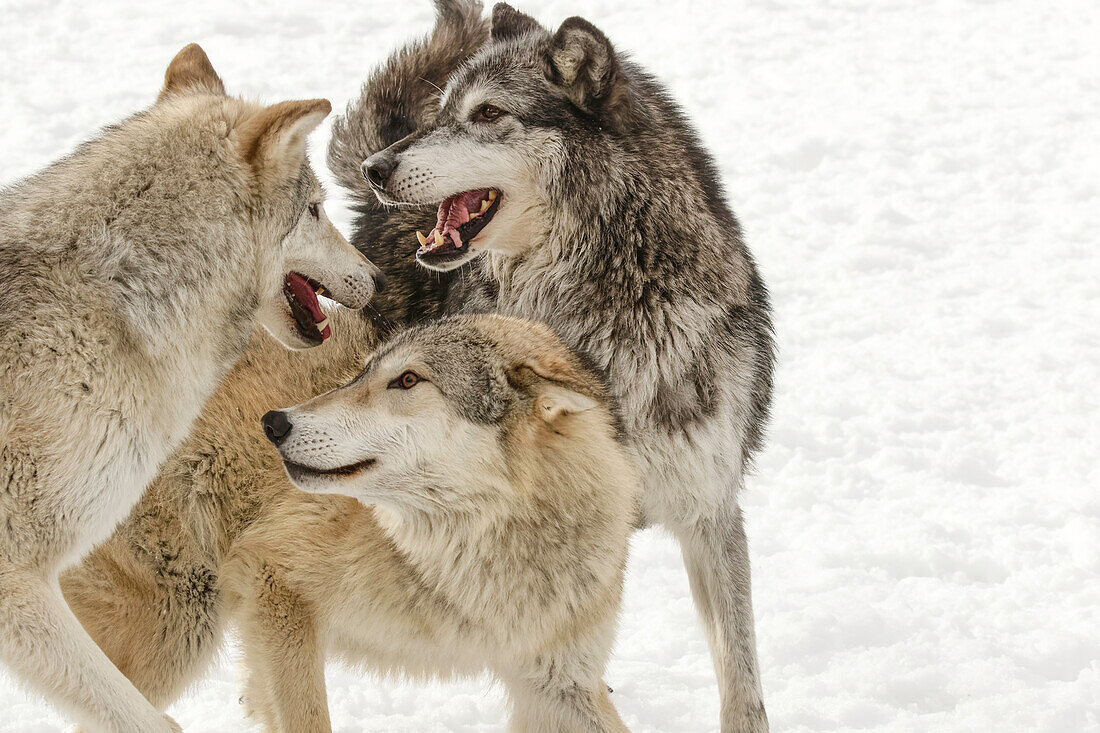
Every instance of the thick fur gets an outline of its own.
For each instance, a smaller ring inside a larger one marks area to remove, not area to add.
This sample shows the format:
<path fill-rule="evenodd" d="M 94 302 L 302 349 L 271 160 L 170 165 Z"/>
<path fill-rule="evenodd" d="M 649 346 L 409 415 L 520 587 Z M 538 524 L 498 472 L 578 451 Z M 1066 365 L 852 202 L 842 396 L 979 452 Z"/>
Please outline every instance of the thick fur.
<path fill-rule="evenodd" d="M 715 165 L 682 113 L 659 82 L 615 50 L 604 34 L 583 18 L 569 18 L 554 33 L 504 3 L 494 8 L 490 42 L 467 59 L 448 77 L 434 117 L 382 152 L 348 131 L 373 128 L 381 122 L 368 88 L 336 132 L 329 161 L 343 182 L 354 180 L 357 153 L 366 159 L 364 170 L 386 173 L 374 192 L 358 181 L 353 189 L 367 208 L 372 195 L 407 212 L 424 211 L 419 226 L 430 229 L 435 206 L 447 196 L 487 187 L 501 191 L 502 202 L 492 221 L 450 261 L 432 266 L 444 273 L 397 271 L 392 317 L 413 319 L 462 306 L 461 277 L 485 283 L 471 307 L 499 312 L 545 322 L 605 374 L 622 413 L 623 426 L 643 478 L 645 520 L 665 525 L 680 540 L 695 599 L 709 639 L 719 679 L 722 731 L 761 731 L 767 727 L 757 666 L 746 539 L 738 500 L 754 451 L 759 449 L 771 397 L 774 349 L 767 293 L 724 196 Z M 390 239 L 379 240 L 363 220 L 352 240 L 372 257 L 394 259 Z M 426 97 L 418 84 L 409 83 L 401 107 L 412 108 Z M 477 111 L 488 104 L 504 113 L 487 122 Z M 411 260 L 417 242 L 411 235 L 401 254 Z"/>
<path fill-rule="evenodd" d="M 375 303 L 392 291 L 387 287 L 360 313 L 332 312 L 333 336 L 320 347 L 305 351 L 286 352 L 264 330 L 256 329 L 243 356 L 207 403 L 184 444 L 164 463 L 158 476 L 118 530 L 79 564 L 61 575 L 61 587 L 75 615 L 111 660 L 156 707 L 164 709 L 203 673 L 216 654 L 232 616 L 220 587 L 223 565 L 242 533 L 267 521 L 268 514 L 289 495 L 297 495 L 259 427 L 260 416 L 269 409 L 299 403 L 342 384 L 359 372 L 377 342 L 377 326 L 392 322 L 379 316 Z M 411 44 L 375 72 L 376 88 L 400 89 L 413 81 L 434 95 L 435 89 L 419 81 L 425 70 L 440 69 L 441 81 L 466 53 L 488 39 L 488 24 L 478 3 L 440 1 L 441 20 L 429 38 Z M 376 203 L 361 208 L 360 225 L 367 225 L 396 252 L 410 230 L 408 212 L 383 208 Z M 394 122 L 395 130 L 412 129 L 424 122 L 419 117 Z M 399 131 L 377 139 L 379 149 L 398 139 Z"/>
<path fill-rule="evenodd" d="M 303 351 L 285 351 L 264 329 L 256 329 L 243 356 L 205 406 L 185 443 L 170 457 L 130 515 L 117 531 L 78 565 L 61 575 L 61 587 L 70 606 L 92 637 L 118 667 L 155 706 L 164 709 L 201 676 L 220 648 L 231 616 L 220 587 L 224 561 L 245 529 L 265 522 L 273 507 L 288 495 L 297 494 L 260 427 L 260 418 L 268 409 L 297 403 L 339 386 L 358 373 L 377 342 L 370 322 L 358 313 L 332 311 L 333 336 L 320 347 Z"/>
<path fill-rule="evenodd" d="M 371 357 L 364 372 L 346 386 L 283 412 L 292 428 L 276 442 L 296 485 L 319 496 L 314 498 L 291 492 L 239 538 L 224 568 L 223 585 L 242 627 L 247 705 L 269 730 L 329 731 L 322 670 L 326 655 L 381 671 L 424 677 L 476 673 L 488 667 L 505 683 L 513 703 L 512 731 L 625 731 L 601 680 L 613 640 L 637 486 L 632 464 L 619 442 L 602 387 L 543 325 L 487 315 L 453 318 L 399 334 Z M 365 460 L 373 464 L 350 474 L 331 471 Z M 409 389 L 397 385 L 411 369 L 421 380 Z M 329 494 L 346 494 L 359 502 L 340 501 Z"/>
<path fill-rule="evenodd" d="M 0 658 L 20 678 L 86 726 L 107 731 L 168 731 L 177 727 L 153 707 L 93 643 L 63 601 L 56 576 L 107 537 L 131 509 L 166 457 L 183 440 L 203 405 L 246 346 L 253 327 L 262 322 L 291 346 L 302 345 L 285 321 L 282 281 L 290 259 L 307 272 L 311 263 L 339 261 L 336 297 L 360 308 L 373 293 L 376 270 L 326 220 L 303 213 L 308 202 L 320 203 L 321 191 L 305 160 L 305 135 L 328 111 L 328 102 L 313 99 L 305 112 L 291 114 L 286 130 L 263 124 L 251 127 L 251 140 L 273 155 L 253 166 L 241 152 L 242 130 L 266 109 L 228 96 L 201 49 L 189 45 L 169 67 L 157 104 L 109 129 L 62 160 L 0 192 L 0 268 L 5 274 L 0 310 Z"/>
<path fill-rule="evenodd" d="M 360 170 L 365 154 L 376 152 L 430 124 L 437 114 L 440 91 L 455 68 L 489 40 L 489 21 L 481 15 L 481 3 L 468 0 L 436 0 L 437 22 L 429 36 L 405 44 L 372 74 L 346 115 L 335 118 L 327 162 L 339 183 L 354 195 L 354 227 L 359 248 L 375 251 L 376 263 L 389 277 L 393 285 L 378 295 L 369 309 L 383 337 L 401 326 L 419 322 L 461 309 L 469 313 L 475 310 L 470 301 L 476 296 L 485 311 L 491 308 L 491 286 L 474 270 L 427 275 L 411 255 L 406 243 L 413 242 L 416 230 L 429 228 L 434 220 L 435 207 L 386 208 L 373 196 Z"/>
<path fill-rule="evenodd" d="M 426 273 L 413 259 L 415 229 L 431 228 L 437 201 L 414 207 L 381 207 L 361 176 L 360 162 L 413 130 L 430 130 L 438 114 L 439 92 L 424 77 L 443 88 L 467 50 L 486 43 L 489 32 L 475 4 L 441 2 L 444 13 L 429 39 L 410 44 L 373 73 L 343 122 L 337 124 L 328 159 L 336 175 L 360 198 L 354 243 L 386 266 L 392 284 L 366 308 L 371 322 L 387 329 L 448 312 L 469 302 L 468 275 L 481 302 L 516 310 L 521 295 L 564 334 L 566 342 L 580 343 L 609 376 L 615 393 L 639 392 L 629 406 L 630 441 L 638 445 L 648 518 L 670 527 L 682 541 L 698 604 L 710 634 L 723 697 L 723 731 L 766 728 L 755 663 L 747 553 L 736 496 L 747 462 L 760 439 L 771 389 L 772 347 L 766 292 L 740 240 L 739 230 L 722 197 L 713 165 L 663 91 L 642 72 L 617 56 L 616 77 L 629 79 L 626 110 L 635 109 L 641 140 L 557 104 L 567 94 L 550 90 L 569 148 L 544 208 L 556 234 L 531 248 L 545 253 L 505 259 L 490 254 L 472 266 L 444 273 Z M 269 512 L 294 491 L 256 426 L 263 410 L 304 400 L 351 377 L 373 345 L 373 330 L 364 324 L 358 336 L 340 324 L 332 340 L 310 353 L 277 352 L 271 339 L 258 333 L 240 364 L 209 403 L 186 445 L 171 459 L 125 525 L 84 563 L 61 579 L 67 598 L 98 643 L 156 705 L 165 706 L 200 674 L 219 643 L 230 614 L 218 585 L 228 553 L 246 529 L 265 524 Z M 490 53 L 510 65 L 509 49 L 529 55 L 544 70 L 546 33 L 531 19 L 511 10 L 513 22 L 496 23 L 501 38 L 525 28 Z M 528 80 L 537 93 L 544 83 L 537 77 Z M 502 7 L 493 16 L 510 17 Z"/>

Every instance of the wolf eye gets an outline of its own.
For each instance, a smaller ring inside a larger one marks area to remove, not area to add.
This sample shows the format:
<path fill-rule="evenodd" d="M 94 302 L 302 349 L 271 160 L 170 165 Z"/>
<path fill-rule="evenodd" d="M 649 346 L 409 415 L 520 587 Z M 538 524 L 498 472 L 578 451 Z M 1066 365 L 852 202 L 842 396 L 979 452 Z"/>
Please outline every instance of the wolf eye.
<path fill-rule="evenodd" d="M 319 204 L 315 202 L 311 202 L 307 207 L 310 214 L 315 220 L 319 220 Z"/>
<path fill-rule="evenodd" d="M 506 113 L 499 108 L 489 104 L 484 104 L 475 111 L 471 118 L 472 122 L 479 123 L 490 122 L 502 116 Z"/>
<path fill-rule="evenodd" d="M 421 381 L 421 377 L 415 372 L 410 370 L 403 373 L 388 385 L 388 389 L 400 389 L 407 390 L 413 387 Z"/>

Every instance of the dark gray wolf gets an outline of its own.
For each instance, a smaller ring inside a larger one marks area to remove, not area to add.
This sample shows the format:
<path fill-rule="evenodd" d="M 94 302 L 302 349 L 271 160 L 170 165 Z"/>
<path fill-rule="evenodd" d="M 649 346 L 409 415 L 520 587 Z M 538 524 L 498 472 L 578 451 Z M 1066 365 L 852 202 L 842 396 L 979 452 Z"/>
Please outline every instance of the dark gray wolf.
<path fill-rule="evenodd" d="M 135 504 L 165 458 L 182 442 L 206 401 L 246 347 L 254 325 L 263 324 L 289 348 L 317 346 L 333 333 L 315 294 L 322 285 L 339 301 L 359 309 L 374 294 L 377 269 L 347 243 L 323 214 L 322 191 L 305 158 L 306 136 L 331 110 L 326 100 L 293 101 L 265 107 L 229 97 L 201 48 L 191 44 L 167 68 L 164 86 L 155 105 L 112 127 L 46 169 L 0 192 L 0 268 L 5 280 L 0 307 L 0 662 L 79 722 L 96 730 L 140 732 L 179 730 L 177 725 L 151 705 L 93 642 L 62 598 L 57 575 L 107 538 Z"/>
<path fill-rule="evenodd" d="M 695 600 L 709 639 L 719 681 L 722 731 L 763 731 L 767 725 L 757 667 L 746 539 L 738 499 L 754 452 L 759 449 L 771 397 L 774 348 L 767 292 L 725 199 L 716 169 L 682 112 L 659 82 L 617 51 L 603 33 L 583 18 L 569 18 L 554 32 L 504 3 L 493 9 L 490 41 L 478 50 L 455 44 L 439 55 L 452 65 L 435 67 L 428 83 L 417 78 L 422 69 L 397 65 L 374 77 L 335 128 L 328 162 L 343 183 L 356 193 L 361 213 L 353 243 L 390 269 L 396 286 L 377 307 L 392 321 L 418 320 L 454 310 L 490 310 L 546 323 L 607 377 L 643 481 L 644 519 L 666 527 L 679 539 Z M 393 218 L 410 242 L 394 252 L 391 237 L 379 238 L 376 198 L 385 207 L 399 207 Z M 418 264 L 443 276 L 411 269 L 412 248 Z M 434 227 L 422 209 L 437 208 Z"/>

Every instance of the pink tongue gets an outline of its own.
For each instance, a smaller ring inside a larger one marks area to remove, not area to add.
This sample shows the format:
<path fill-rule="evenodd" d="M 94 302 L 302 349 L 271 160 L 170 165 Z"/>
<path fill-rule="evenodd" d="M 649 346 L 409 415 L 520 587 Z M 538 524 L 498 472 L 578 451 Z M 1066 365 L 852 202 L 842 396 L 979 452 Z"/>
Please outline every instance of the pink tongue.
<path fill-rule="evenodd" d="M 435 230 L 445 236 L 450 236 L 457 247 L 461 247 L 461 239 L 457 232 L 457 228 L 470 220 L 470 211 L 480 211 L 481 202 L 488 196 L 489 189 L 481 189 L 458 194 L 447 199 L 440 204 L 437 214 L 437 222 Z"/>
<path fill-rule="evenodd" d="M 319 304 L 316 293 L 308 282 L 302 276 L 295 272 L 290 272 L 285 276 L 285 281 L 295 295 L 296 299 L 308 309 L 316 324 L 324 322 L 326 317 Z M 323 340 L 331 335 L 331 328 L 327 325 L 321 331 Z"/>

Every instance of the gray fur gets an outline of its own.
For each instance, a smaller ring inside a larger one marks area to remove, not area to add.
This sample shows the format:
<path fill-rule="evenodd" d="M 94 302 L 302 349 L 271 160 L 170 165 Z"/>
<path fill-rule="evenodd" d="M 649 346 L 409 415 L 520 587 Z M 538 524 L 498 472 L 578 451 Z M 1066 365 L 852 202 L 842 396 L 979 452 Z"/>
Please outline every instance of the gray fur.
<path fill-rule="evenodd" d="M 452 70 L 489 39 L 489 23 L 481 14 L 482 4 L 473 0 L 437 0 L 437 23 L 429 36 L 407 43 L 371 74 L 358 99 L 349 106 L 347 114 L 334 120 L 327 161 L 338 182 L 353 194 L 355 245 L 363 252 L 369 247 L 378 256 L 375 262 L 390 278 L 391 285 L 377 295 L 366 311 L 385 338 L 395 332 L 395 326 L 418 322 L 454 311 L 470 301 L 470 293 L 484 285 L 474 272 L 443 273 L 428 277 L 409 254 L 407 243 L 413 241 L 414 232 L 434 219 L 434 207 L 384 208 L 371 193 L 359 169 L 364 158 L 428 124 L 436 116 L 439 94 Z M 486 297 L 483 310 L 491 307 Z"/>
<path fill-rule="evenodd" d="M 436 100 L 395 61 L 365 85 L 364 101 L 377 83 L 401 95 L 400 108 L 420 111 L 405 120 L 409 137 L 352 138 L 346 130 L 380 128 L 376 109 L 362 101 L 349 108 L 346 122 L 335 132 L 330 163 L 344 182 L 355 179 L 359 159 L 388 155 L 395 171 L 378 197 L 387 202 L 430 207 L 453 193 L 486 186 L 503 190 L 501 210 L 463 256 L 472 266 L 440 274 L 402 268 L 389 317 L 412 321 L 460 308 L 466 282 L 477 285 L 473 308 L 485 309 L 485 296 L 497 312 L 543 321 L 605 374 L 622 411 L 623 427 L 643 473 L 645 519 L 666 525 L 681 541 L 695 598 L 711 643 L 722 692 L 722 731 L 767 729 L 756 662 L 746 542 L 737 497 L 761 441 L 771 398 L 774 346 L 767 291 L 727 205 L 715 165 L 682 112 L 658 81 L 614 50 L 604 35 L 583 19 L 569 19 L 553 34 L 510 8 L 496 6 L 492 40 L 458 65 L 466 45 L 452 47 L 453 70 L 434 118 L 425 108 Z M 375 260 L 395 259 L 394 235 L 405 235 L 409 263 L 416 245 L 412 231 L 431 226 L 435 212 L 394 208 L 378 219 L 364 182 L 356 179 L 352 188 L 363 213 L 352 241 Z M 470 122 L 469 108 L 487 102 L 509 113 L 490 125 Z M 530 188 L 520 193 L 499 181 L 521 167 L 530 171 Z M 507 219 L 508 201 L 522 201 L 525 211 Z M 491 232 L 504 219 L 514 230 Z M 377 236 L 391 222 L 397 225 L 390 236 Z"/>

